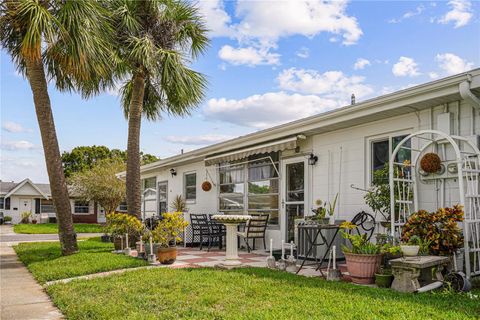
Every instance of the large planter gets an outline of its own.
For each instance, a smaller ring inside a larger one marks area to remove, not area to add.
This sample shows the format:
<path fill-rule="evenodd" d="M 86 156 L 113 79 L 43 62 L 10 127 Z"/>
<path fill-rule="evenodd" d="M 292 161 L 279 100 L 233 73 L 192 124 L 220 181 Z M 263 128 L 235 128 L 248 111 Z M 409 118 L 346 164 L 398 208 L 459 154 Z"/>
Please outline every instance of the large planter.
<path fill-rule="evenodd" d="M 170 247 L 166 248 L 160 247 L 162 248 L 158 248 L 157 257 L 158 261 L 162 264 L 168 265 L 174 263 L 176 259 L 177 255 L 177 248 L 175 247 Z"/>
<path fill-rule="evenodd" d="M 381 264 L 382 258 L 382 254 L 370 255 L 365 255 L 348 253 L 344 253 L 346 261 L 347 267 L 349 273 L 353 283 L 360 284 L 373 284 L 375 279 L 375 273 L 378 271 Z"/>
<path fill-rule="evenodd" d="M 125 241 L 120 237 L 112 237 L 113 239 L 114 249 L 117 251 L 122 250 L 124 249 L 124 245 L 123 241 Z"/>

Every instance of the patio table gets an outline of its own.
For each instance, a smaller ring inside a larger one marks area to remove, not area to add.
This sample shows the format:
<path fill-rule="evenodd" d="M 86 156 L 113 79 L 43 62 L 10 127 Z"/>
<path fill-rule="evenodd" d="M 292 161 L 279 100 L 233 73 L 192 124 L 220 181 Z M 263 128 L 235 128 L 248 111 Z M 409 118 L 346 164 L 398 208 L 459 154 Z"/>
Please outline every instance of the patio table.
<path fill-rule="evenodd" d="M 321 269 L 323 263 L 325 259 L 328 255 L 340 229 L 340 223 L 333 224 L 299 224 L 298 227 L 299 231 L 305 231 L 308 244 L 308 249 L 302 262 L 300 266 L 297 271 L 297 275 L 304 266 L 317 265 L 316 271 L 320 271 L 321 275 L 324 276 L 324 275 Z M 312 264 L 306 264 L 309 256 L 315 247 L 319 246 L 326 246 L 325 253 L 319 261 L 315 256 L 315 262 Z M 333 230 L 334 234 L 330 241 L 328 241 L 327 236 L 324 232 L 328 230 Z"/>

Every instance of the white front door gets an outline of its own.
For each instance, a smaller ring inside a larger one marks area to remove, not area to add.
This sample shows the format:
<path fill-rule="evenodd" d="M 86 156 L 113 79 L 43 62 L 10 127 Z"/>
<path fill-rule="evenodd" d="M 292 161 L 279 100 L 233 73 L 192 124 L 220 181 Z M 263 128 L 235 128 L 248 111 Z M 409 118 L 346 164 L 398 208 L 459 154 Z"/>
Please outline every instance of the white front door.
<path fill-rule="evenodd" d="M 282 209 L 284 239 L 289 242 L 294 240 L 294 233 L 295 227 L 294 223 L 295 219 L 299 219 L 304 217 L 305 211 L 308 206 L 308 188 L 307 178 L 308 164 L 306 157 L 296 157 L 298 158 L 287 159 L 282 161 L 282 171 L 283 175 L 282 180 Z"/>
<path fill-rule="evenodd" d="M 20 199 L 19 202 L 19 210 L 20 214 L 24 212 L 32 212 L 32 199 Z"/>

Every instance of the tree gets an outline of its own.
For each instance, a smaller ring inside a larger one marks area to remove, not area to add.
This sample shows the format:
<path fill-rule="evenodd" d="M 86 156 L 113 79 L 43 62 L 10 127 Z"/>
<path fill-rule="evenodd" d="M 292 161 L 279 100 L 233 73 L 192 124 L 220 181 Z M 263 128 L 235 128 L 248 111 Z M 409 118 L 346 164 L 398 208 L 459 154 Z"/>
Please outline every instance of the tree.
<path fill-rule="evenodd" d="M 72 176 L 72 174 L 93 168 L 99 161 L 106 159 L 116 159 L 126 163 L 127 154 L 126 151 L 115 149 L 110 149 L 105 146 L 97 146 L 95 145 L 91 146 L 79 146 L 74 148 L 69 152 L 62 152 L 62 162 L 66 178 Z M 140 153 L 142 165 L 150 163 L 159 160 L 155 155 Z"/>
<path fill-rule="evenodd" d="M 74 173 L 69 180 L 73 193 L 83 199 L 88 201 L 92 200 L 99 203 L 106 211 L 108 213 L 113 213 L 118 206 L 125 200 L 125 182 L 116 177 L 116 173 L 120 172 L 125 170 L 125 163 L 119 159 L 105 159 L 99 161 L 93 168 Z"/>
<path fill-rule="evenodd" d="M 179 116 L 187 115 L 203 100 L 206 81 L 204 76 L 188 67 L 189 59 L 195 59 L 206 50 L 208 45 L 207 30 L 197 8 L 186 2 L 174 0 L 138 1 L 117 0 L 107 3 L 113 15 L 114 26 L 117 31 L 115 47 L 122 62 L 118 70 L 117 79 L 129 79 L 124 84 L 121 91 L 123 108 L 128 121 L 127 169 L 126 173 L 128 213 L 139 216 L 141 205 L 140 166 L 140 133 L 142 114 L 149 120 L 155 120 L 161 117 L 162 113 Z"/>
<path fill-rule="evenodd" d="M 47 85 L 47 79 L 52 81 L 58 90 L 67 91 L 79 89 L 86 98 L 109 85 L 113 56 L 110 51 L 108 32 L 113 31 L 106 22 L 104 9 L 100 7 L 96 1 L 54 0 L 5 0 L 0 5 L 0 42 L 10 55 L 19 72 L 26 76 L 32 91 L 35 109 L 40 130 L 54 206 L 56 210 L 62 254 L 66 255 L 74 253 L 78 250 L 73 224 L 67 186 L 63 171 L 56 132 Z"/>

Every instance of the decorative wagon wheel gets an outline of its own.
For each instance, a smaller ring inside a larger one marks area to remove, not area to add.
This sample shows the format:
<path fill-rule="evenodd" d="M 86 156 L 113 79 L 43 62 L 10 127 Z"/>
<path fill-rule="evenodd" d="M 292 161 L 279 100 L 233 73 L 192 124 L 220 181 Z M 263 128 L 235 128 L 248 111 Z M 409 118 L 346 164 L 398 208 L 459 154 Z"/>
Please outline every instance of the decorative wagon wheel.
<path fill-rule="evenodd" d="M 203 185 L 201 186 L 203 191 L 207 192 L 211 190 L 212 186 L 212 185 L 209 181 L 205 181 L 201 184 Z"/>

